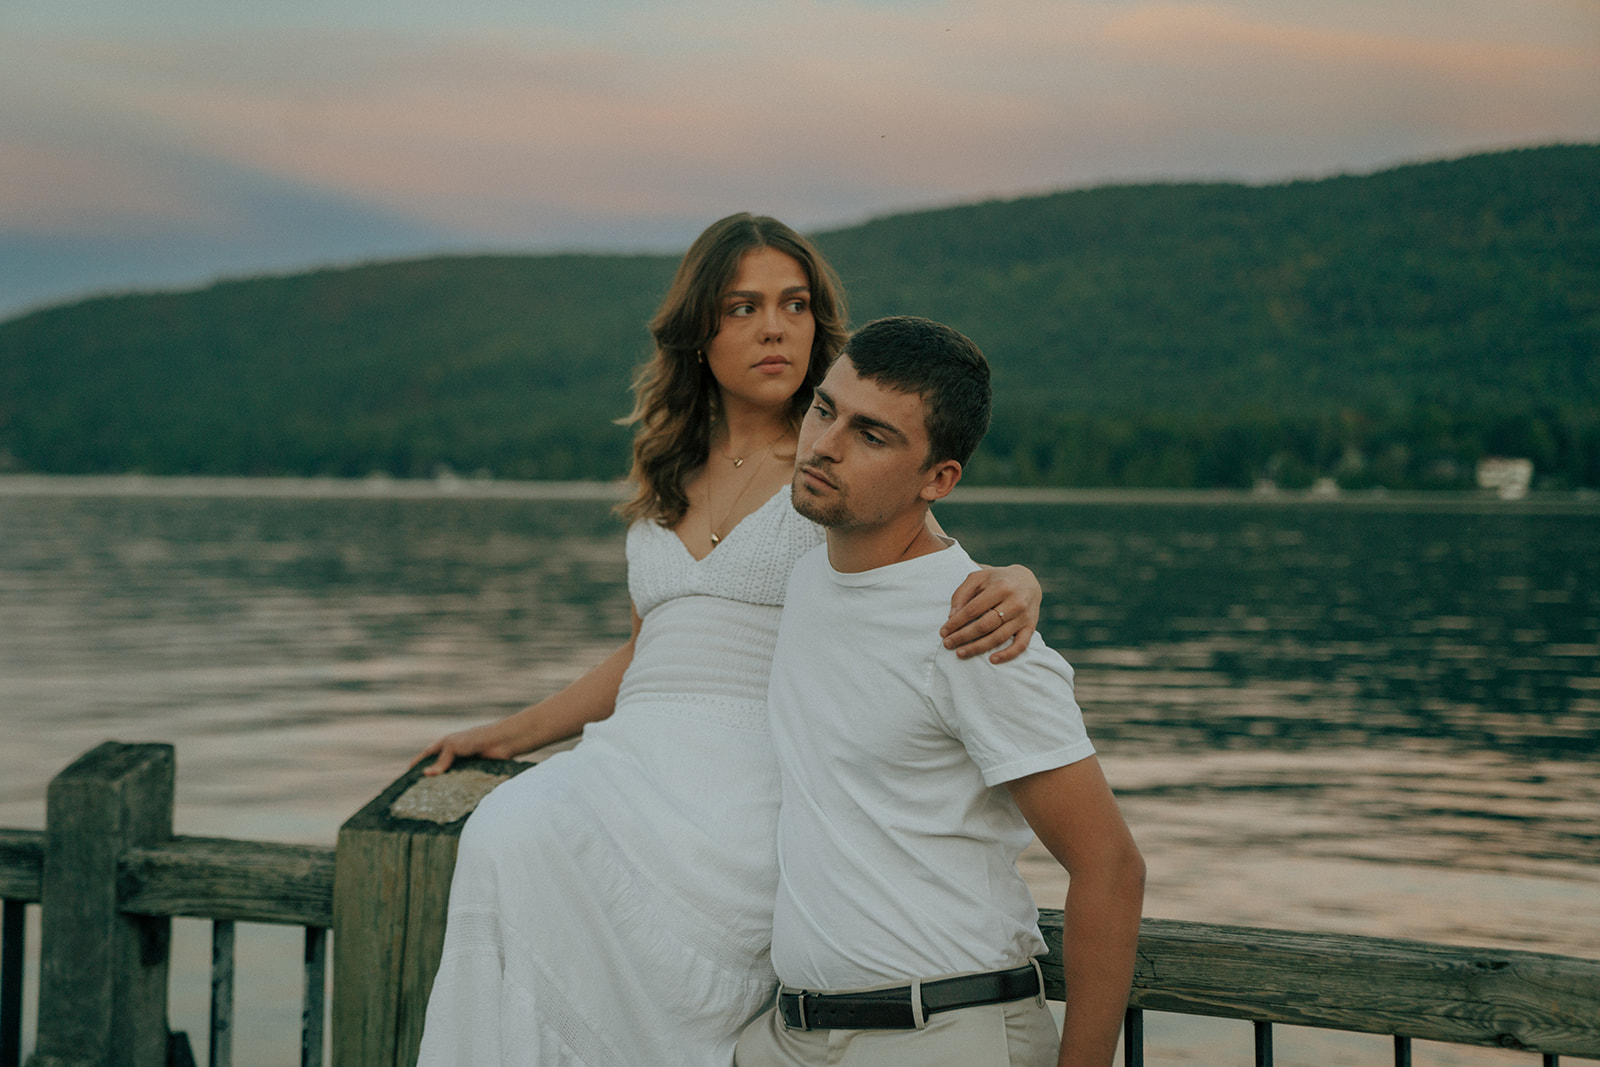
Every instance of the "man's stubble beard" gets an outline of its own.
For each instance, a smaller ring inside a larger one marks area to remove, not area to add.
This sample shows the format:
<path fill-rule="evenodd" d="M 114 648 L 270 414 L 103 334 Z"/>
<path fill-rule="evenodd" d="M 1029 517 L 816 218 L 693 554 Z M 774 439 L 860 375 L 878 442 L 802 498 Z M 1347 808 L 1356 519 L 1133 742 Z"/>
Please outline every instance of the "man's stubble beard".
<path fill-rule="evenodd" d="M 842 501 L 825 503 L 812 496 L 809 491 L 801 487 L 797 481 L 792 487 L 791 498 L 792 505 L 798 514 L 824 528 L 836 528 L 848 525 L 853 517 Z"/>

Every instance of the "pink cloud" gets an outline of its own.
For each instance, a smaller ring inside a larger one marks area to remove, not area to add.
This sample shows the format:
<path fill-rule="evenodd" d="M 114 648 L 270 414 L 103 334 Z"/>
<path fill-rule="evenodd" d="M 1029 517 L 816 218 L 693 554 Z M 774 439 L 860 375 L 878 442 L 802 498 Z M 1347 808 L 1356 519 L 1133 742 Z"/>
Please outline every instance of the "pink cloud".
<path fill-rule="evenodd" d="M 1546 20 L 1519 36 L 1345 4 L 1327 17 L 1292 19 L 1289 5 L 1020 0 L 878 7 L 802 0 L 779 9 L 715 6 L 697 16 L 651 7 L 601 33 L 517 31 L 430 39 L 399 34 L 283 32 L 197 42 L 88 40 L 53 44 L 57 66 L 77 72 L 60 86 L 78 118 L 124 131 L 121 146 L 70 150 L 41 143 L 6 166 L 29 192 L 29 211 L 67 213 L 84 202 L 162 213 L 162 154 L 176 173 L 198 156 L 349 196 L 471 234 L 532 233 L 551 216 L 712 216 L 732 204 L 767 208 L 812 225 L 875 211 L 1128 177 L 1215 174 L 1274 177 L 1536 139 L 1600 137 L 1600 44 L 1549 27 L 1576 15 L 1559 0 L 1546 0 Z M 69 157 L 125 154 L 138 145 L 125 187 L 57 180 L 79 164 Z"/>

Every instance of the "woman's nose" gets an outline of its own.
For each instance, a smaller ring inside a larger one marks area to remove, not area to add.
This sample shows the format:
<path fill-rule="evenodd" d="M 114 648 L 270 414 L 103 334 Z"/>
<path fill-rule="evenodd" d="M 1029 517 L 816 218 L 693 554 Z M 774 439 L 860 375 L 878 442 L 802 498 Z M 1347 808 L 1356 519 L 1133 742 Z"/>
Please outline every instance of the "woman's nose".
<path fill-rule="evenodd" d="M 774 340 L 781 339 L 783 332 L 783 323 L 781 314 L 777 308 L 771 308 L 764 313 L 763 330 L 763 340 Z"/>

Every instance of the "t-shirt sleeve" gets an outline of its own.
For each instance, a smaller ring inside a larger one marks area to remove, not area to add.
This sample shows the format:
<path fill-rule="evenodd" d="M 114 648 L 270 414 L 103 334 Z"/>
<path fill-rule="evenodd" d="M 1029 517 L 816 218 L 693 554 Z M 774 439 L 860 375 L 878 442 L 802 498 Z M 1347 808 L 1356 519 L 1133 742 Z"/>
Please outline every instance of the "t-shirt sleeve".
<path fill-rule="evenodd" d="M 1028 649 L 1014 661 L 995 666 L 984 655 L 963 660 L 944 650 L 936 658 L 930 694 L 934 707 L 953 734 L 961 740 L 989 787 L 1076 762 L 1095 754 L 1074 695 L 1072 668 L 1065 659 L 1035 636 Z"/>

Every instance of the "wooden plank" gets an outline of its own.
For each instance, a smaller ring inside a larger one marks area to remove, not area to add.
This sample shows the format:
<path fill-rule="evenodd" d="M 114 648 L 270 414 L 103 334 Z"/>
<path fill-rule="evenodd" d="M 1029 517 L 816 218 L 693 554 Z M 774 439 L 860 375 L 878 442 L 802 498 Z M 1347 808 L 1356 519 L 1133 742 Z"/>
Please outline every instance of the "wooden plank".
<path fill-rule="evenodd" d="M 485 789 L 531 767 L 524 762 L 470 759 L 458 762 L 446 775 L 424 780 L 421 766 L 410 769 L 343 825 L 339 833 L 334 878 L 334 971 L 332 1025 L 333 1061 L 343 1067 L 408 1067 L 415 1062 L 426 1005 L 443 942 L 448 896 L 459 832 Z"/>
<path fill-rule="evenodd" d="M 22 1002 L 27 903 L 20 900 L 5 900 L 0 914 L 0 1067 L 19 1067 L 21 1062 Z"/>
<path fill-rule="evenodd" d="M 11 829 L 0 829 L 0 898 L 37 903 L 41 898 L 44 845 L 45 832 Z"/>
<path fill-rule="evenodd" d="M 105 743 L 85 754 L 53 779 L 48 789 L 46 843 L 42 883 L 41 959 L 38 1032 L 33 1067 L 73 1064 L 137 1065 L 165 1063 L 168 1047 L 166 1012 L 170 919 L 122 914 L 117 904 L 117 857 L 130 845 L 155 843 L 171 836 L 175 753 L 170 745 Z"/>
<path fill-rule="evenodd" d="M 1141 940 L 1141 966 L 1135 980 L 1136 1003 L 1153 1010 L 1183 1010 L 1192 1004 L 1216 1015 L 1234 1015 L 1253 1001 L 1268 1009 L 1249 1015 L 1269 1021 L 1399 1035 L 1423 1039 L 1578 1056 L 1600 1056 L 1600 962 L 1535 953 L 1449 946 L 1402 940 L 1302 933 L 1171 922 L 1148 922 Z"/>
<path fill-rule="evenodd" d="M 1404 940 L 1269 930 L 1146 918 L 1143 923 L 1131 1004 L 1142 1009 L 1302 1025 L 1571 1056 L 1600 1057 L 1600 961 L 1528 952 L 1450 946 Z M 1041 913 L 1041 927 L 1056 959 L 1062 934 L 1061 912 L 1053 910 Z M 1059 961 L 1051 970 L 1047 961 L 1047 996 L 1063 996 Z"/>
<path fill-rule="evenodd" d="M 211 977 L 211 994 L 208 1051 L 208 1067 L 232 1067 L 233 1037 L 233 1015 L 235 1004 L 235 923 L 230 920 L 218 920 L 213 923 Z"/>
<path fill-rule="evenodd" d="M 327 955 L 328 929 L 320 927 L 306 927 L 304 955 L 305 984 L 302 1011 L 301 1067 L 322 1067 L 323 1059 L 326 1011 Z"/>
<path fill-rule="evenodd" d="M 185 916 L 262 923 L 331 927 L 335 850 L 327 846 L 285 844 L 213 838 L 178 837 L 162 844 L 128 849 L 119 862 L 119 894 L 123 910 L 144 915 Z"/>
<path fill-rule="evenodd" d="M 1041 959 L 1041 967 L 1047 1000 L 1065 1001 L 1065 988 L 1061 950 L 1064 933 L 1064 915 L 1060 909 L 1040 908 L 1039 913 L 1039 927 L 1047 947 L 1047 955 Z"/>
<path fill-rule="evenodd" d="M 458 832 L 454 834 L 420 834 L 411 837 L 409 893 L 406 918 L 407 937 L 398 975 L 399 990 L 396 1005 L 396 1046 L 405 1065 L 414 1062 L 421 1043 L 426 1007 L 442 954 L 450 889 L 459 843 Z"/>
<path fill-rule="evenodd" d="M 409 874 L 410 837 L 341 829 L 336 858 L 334 924 L 335 937 L 332 1048 L 333 1062 L 354 1067 L 395 1062 L 393 1021 L 396 978 L 404 944 L 404 914 Z"/>

